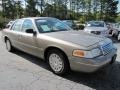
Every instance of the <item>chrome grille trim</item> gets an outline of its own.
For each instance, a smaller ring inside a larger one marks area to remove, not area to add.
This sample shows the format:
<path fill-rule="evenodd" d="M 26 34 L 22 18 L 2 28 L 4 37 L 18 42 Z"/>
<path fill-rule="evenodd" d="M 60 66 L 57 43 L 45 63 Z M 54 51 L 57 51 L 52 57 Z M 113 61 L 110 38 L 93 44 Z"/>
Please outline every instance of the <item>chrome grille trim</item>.
<path fill-rule="evenodd" d="M 111 52 L 113 46 L 112 43 L 107 43 L 109 44 L 106 44 L 102 46 L 101 47 L 103 54 L 104 55 L 105 55 Z"/>

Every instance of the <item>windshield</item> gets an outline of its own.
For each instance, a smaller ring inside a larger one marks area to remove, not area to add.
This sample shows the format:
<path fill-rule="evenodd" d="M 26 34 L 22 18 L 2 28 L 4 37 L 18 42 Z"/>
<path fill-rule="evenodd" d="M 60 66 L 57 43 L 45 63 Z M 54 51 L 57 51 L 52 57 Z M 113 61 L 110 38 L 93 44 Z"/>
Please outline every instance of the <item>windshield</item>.
<path fill-rule="evenodd" d="M 87 25 L 89 27 L 104 27 L 104 22 L 96 21 L 90 21 L 92 22 L 88 22 Z"/>
<path fill-rule="evenodd" d="M 45 19 L 38 19 L 35 21 L 38 29 L 40 33 L 41 32 L 44 32 L 42 33 L 48 32 L 52 32 L 63 31 L 67 31 L 72 29 L 61 21 L 57 19 L 53 18 L 47 18 Z"/>

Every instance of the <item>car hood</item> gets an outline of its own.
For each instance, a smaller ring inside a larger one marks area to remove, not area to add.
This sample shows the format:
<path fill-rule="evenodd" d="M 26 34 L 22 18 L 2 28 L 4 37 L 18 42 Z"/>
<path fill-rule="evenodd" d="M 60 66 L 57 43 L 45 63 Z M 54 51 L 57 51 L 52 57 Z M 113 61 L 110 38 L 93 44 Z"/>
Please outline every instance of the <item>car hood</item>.
<path fill-rule="evenodd" d="M 82 31 L 76 31 L 70 30 L 72 31 L 66 31 L 56 32 L 46 33 L 46 35 L 51 37 L 54 38 L 66 41 L 72 43 L 83 46 L 87 47 L 98 43 L 99 42 L 104 40 L 106 38 L 104 37 L 103 37 L 91 34 L 86 33 Z"/>
<path fill-rule="evenodd" d="M 88 31 L 103 31 L 108 29 L 105 27 L 85 27 L 85 29 L 83 30 Z"/>

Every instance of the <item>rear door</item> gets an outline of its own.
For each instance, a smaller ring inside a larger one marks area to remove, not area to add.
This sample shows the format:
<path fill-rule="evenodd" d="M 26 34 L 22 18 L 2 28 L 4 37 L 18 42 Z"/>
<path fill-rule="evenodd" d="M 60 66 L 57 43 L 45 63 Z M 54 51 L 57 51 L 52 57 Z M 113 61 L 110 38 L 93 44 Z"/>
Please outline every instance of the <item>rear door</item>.
<path fill-rule="evenodd" d="M 19 39 L 19 37 L 21 33 L 22 20 L 20 18 L 18 21 L 17 19 L 11 27 L 9 32 L 8 30 L 8 37 L 9 37 L 11 41 L 13 46 L 17 48 L 20 48 Z"/>

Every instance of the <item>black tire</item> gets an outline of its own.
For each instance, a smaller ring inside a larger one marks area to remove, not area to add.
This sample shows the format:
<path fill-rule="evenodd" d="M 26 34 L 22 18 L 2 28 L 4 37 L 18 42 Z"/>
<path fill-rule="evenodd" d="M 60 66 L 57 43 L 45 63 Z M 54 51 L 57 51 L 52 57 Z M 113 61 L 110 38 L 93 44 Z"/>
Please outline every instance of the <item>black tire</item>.
<path fill-rule="evenodd" d="M 12 42 L 8 39 L 6 39 L 5 42 L 7 51 L 12 52 L 15 50 L 11 43 Z M 9 45 L 9 46 L 8 47 L 8 45 Z"/>
<path fill-rule="evenodd" d="M 54 74 L 60 75 L 64 75 L 68 74 L 70 70 L 69 63 L 69 62 L 65 54 L 59 50 L 50 50 L 49 52 L 48 50 L 47 59 L 48 63 L 50 68 Z M 58 55 L 61 59 L 63 64 L 63 68 L 59 71 L 55 71 L 51 66 L 50 63 L 50 59 L 49 59 L 52 54 L 54 54 Z"/>

